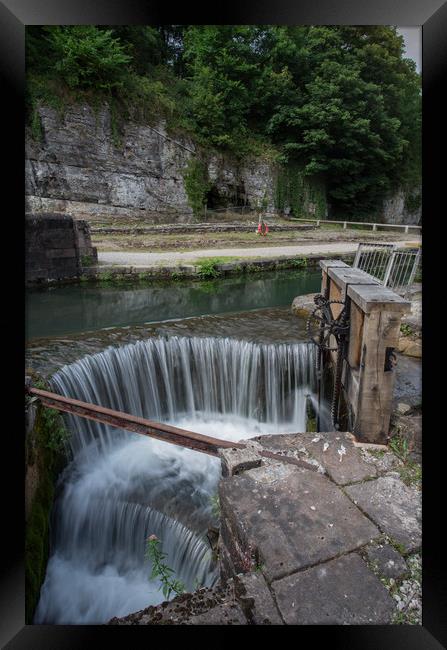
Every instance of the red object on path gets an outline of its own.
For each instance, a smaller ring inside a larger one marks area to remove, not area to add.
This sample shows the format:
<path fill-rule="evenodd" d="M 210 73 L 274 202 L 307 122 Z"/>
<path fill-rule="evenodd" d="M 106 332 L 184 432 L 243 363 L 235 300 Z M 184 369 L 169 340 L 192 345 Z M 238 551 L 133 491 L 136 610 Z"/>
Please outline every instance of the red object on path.
<path fill-rule="evenodd" d="M 268 227 L 262 219 L 261 217 L 259 220 L 258 226 L 257 233 L 264 236 L 268 233 L 269 230 Z"/>

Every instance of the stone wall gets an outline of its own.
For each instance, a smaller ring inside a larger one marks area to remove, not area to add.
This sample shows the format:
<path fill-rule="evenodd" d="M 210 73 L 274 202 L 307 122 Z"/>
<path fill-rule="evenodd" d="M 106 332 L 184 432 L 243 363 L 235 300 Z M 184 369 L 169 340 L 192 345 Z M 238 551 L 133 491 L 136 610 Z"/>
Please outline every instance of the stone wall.
<path fill-rule="evenodd" d="M 35 141 L 28 131 L 26 139 L 26 193 L 27 209 L 34 212 L 49 211 L 68 212 L 76 218 L 92 220 L 110 217 L 121 219 L 143 218 L 152 223 L 192 221 L 192 213 L 184 186 L 183 175 L 189 159 L 196 151 L 195 143 L 185 137 L 170 138 L 163 122 L 153 126 L 124 123 L 121 143 L 114 142 L 109 111 L 105 106 L 95 113 L 89 106 L 75 106 L 66 110 L 64 117 L 51 107 L 40 107 L 39 112 L 43 134 L 40 142 Z M 247 203 L 254 206 L 267 194 L 268 209 L 273 211 L 275 172 L 274 166 L 257 160 L 248 160 L 244 166 L 227 156 L 210 152 L 208 156 L 208 172 L 214 191 L 224 204 Z"/>
<path fill-rule="evenodd" d="M 78 277 L 82 274 L 83 268 L 97 262 L 97 250 L 91 244 L 89 226 L 84 220 L 77 221 L 67 214 L 42 213 L 44 214 L 27 214 L 25 218 L 25 278 L 27 283 Z"/>
<path fill-rule="evenodd" d="M 384 201 L 382 210 L 383 222 L 393 224 L 402 224 L 421 225 L 422 209 L 420 202 L 421 188 L 415 188 L 413 192 L 405 191 L 402 189 L 397 190 L 393 195 Z"/>
<path fill-rule="evenodd" d="M 70 213 L 75 219 L 129 221 L 142 218 L 149 223 L 186 223 L 194 220 L 184 185 L 183 175 L 189 160 L 197 151 L 196 145 L 189 137 L 168 135 L 164 121 L 153 126 L 130 123 L 123 124 L 119 143 L 112 133 L 110 113 L 106 105 L 96 111 L 86 105 L 68 107 L 63 116 L 51 107 L 43 106 L 38 109 L 42 134 L 40 142 L 33 139 L 29 130 L 26 136 L 26 207 L 29 212 L 51 212 Z M 245 204 L 255 208 L 266 196 L 268 213 L 276 213 L 275 202 L 277 171 L 275 164 L 259 158 L 245 158 L 243 164 L 227 154 L 208 151 L 207 155 L 208 175 L 212 184 L 208 208 Z M 421 217 L 421 208 L 409 210 L 406 191 L 400 190 L 385 200 L 379 213 L 369 220 L 396 223 L 418 224 Z M 317 207 L 311 200 L 308 190 L 316 184 L 324 183 L 324 179 L 311 179 L 304 198 L 303 212 L 313 216 Z M 291 206 L 284 206 L 287 214 Z"/>

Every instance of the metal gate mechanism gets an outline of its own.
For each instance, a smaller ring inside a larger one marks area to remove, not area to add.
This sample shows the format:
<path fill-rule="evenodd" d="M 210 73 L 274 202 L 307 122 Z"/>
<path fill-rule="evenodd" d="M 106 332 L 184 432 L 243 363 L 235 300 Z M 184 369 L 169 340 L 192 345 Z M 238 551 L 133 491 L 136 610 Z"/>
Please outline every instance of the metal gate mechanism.
<path fill-rule="evenodd" d="M 339 406 L 340 402 L 342 369 L 349 333 L 350 322 L 348 316 L 348 301 L 326 299 L 322 294 L 318 294 L 313 298 L 316 306 L 307 321 L 306 327 L 310 342 L 318 346 L 321 355 L 326 352 L 337 352 L 335 367 L 331 406 L 331 417 L 334 428 L 338 430 L 339 418 Z M 335 316 L 332 310 L 332 305 L 344 305 L 339 314 Z M 317 361 L 318 381 L 321 382 L 321 375 L 320 370 L 322 366 L 320 357 Z"/>

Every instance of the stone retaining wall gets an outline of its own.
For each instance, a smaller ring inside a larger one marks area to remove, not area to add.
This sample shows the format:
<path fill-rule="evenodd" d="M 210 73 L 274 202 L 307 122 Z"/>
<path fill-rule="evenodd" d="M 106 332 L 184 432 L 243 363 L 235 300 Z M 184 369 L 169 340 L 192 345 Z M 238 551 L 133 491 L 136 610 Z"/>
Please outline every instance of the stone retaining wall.
<path fill-rule="evenodd" d="M 217 279 L 202 277 L 200 266 L 190 265 L 159 266 L 134 267 L 130 266 L 92 266 L 83 268 L 81 276 L 60 279 L 56 284 L 76 284 L 80 282 L 109 282 L 113 283 L 128 282 L 140 282 L 164 280 L 170 281 Z M 301 257 L 253 260 L 241 260 L 225 263 L 215 263 L 217 278 L 221 278 L 246 274 L 268 272 L 283 270 L 313 270 L 318 268 L 319 261 L 325 256 L 321 254 L 316 254 Z M 352 262 L 354 255 L 349 253 L 342 259 Z M 29 281 L 26 285 L 31 286 L 42 283 Z"/>
<path fill-rule="evenodd" d="M 82 275 L 83 269 L 89 265 L 97 263 L 97 249 L 92 247 L 88 223 L 81 220 L 76 221 L 70 216 L 64 214 L 46 213 L 40 215 L 32 214 L 25 215 L 25 278 L 27 284 L 78 278 Z"/>
<path fill-rule="evenodd" d="M 205 223 L 201 224 L 173 224 L 157 225 L 141 227 L 95 227 L 91 228 L 91 233 L 106 234 L 166 234 L 183 233 L 232 232 L 252 232 L 257 231 L 257 227 L 254 223 L 248 224 L 236 224 L 232 223 L 224 224 L 214 224 Z M 268 223 L 268 227 L 271 232 L 297 232 L 313 230 L 318 227 L 314 225 L 281 225 Z"/>

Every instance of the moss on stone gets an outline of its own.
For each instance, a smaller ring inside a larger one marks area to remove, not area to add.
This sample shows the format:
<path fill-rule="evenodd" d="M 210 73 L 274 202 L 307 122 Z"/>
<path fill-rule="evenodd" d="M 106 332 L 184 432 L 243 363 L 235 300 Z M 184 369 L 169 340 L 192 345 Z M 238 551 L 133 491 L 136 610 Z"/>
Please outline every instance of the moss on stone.
<path fill-rule="evenodd" d="M 63 450 L 63 442 L 66 432 L 61 416 L 52 409 L 45 408 L 38 402 L 34 427 L 28 434 L 26 440 L 26 460 L 28 466 L 37 465 L 37 485 L 32 501 L 26 523 L 25 542 L 25 623 L 31 625 L 39 598 L 41 587 L 44 581 L 50 546 L 49 526 L 54 497 L 56 480 L 65 463 L 65 456 Z M 49 389 L 41 380 L 33 383 L 44 389 Z"/>

